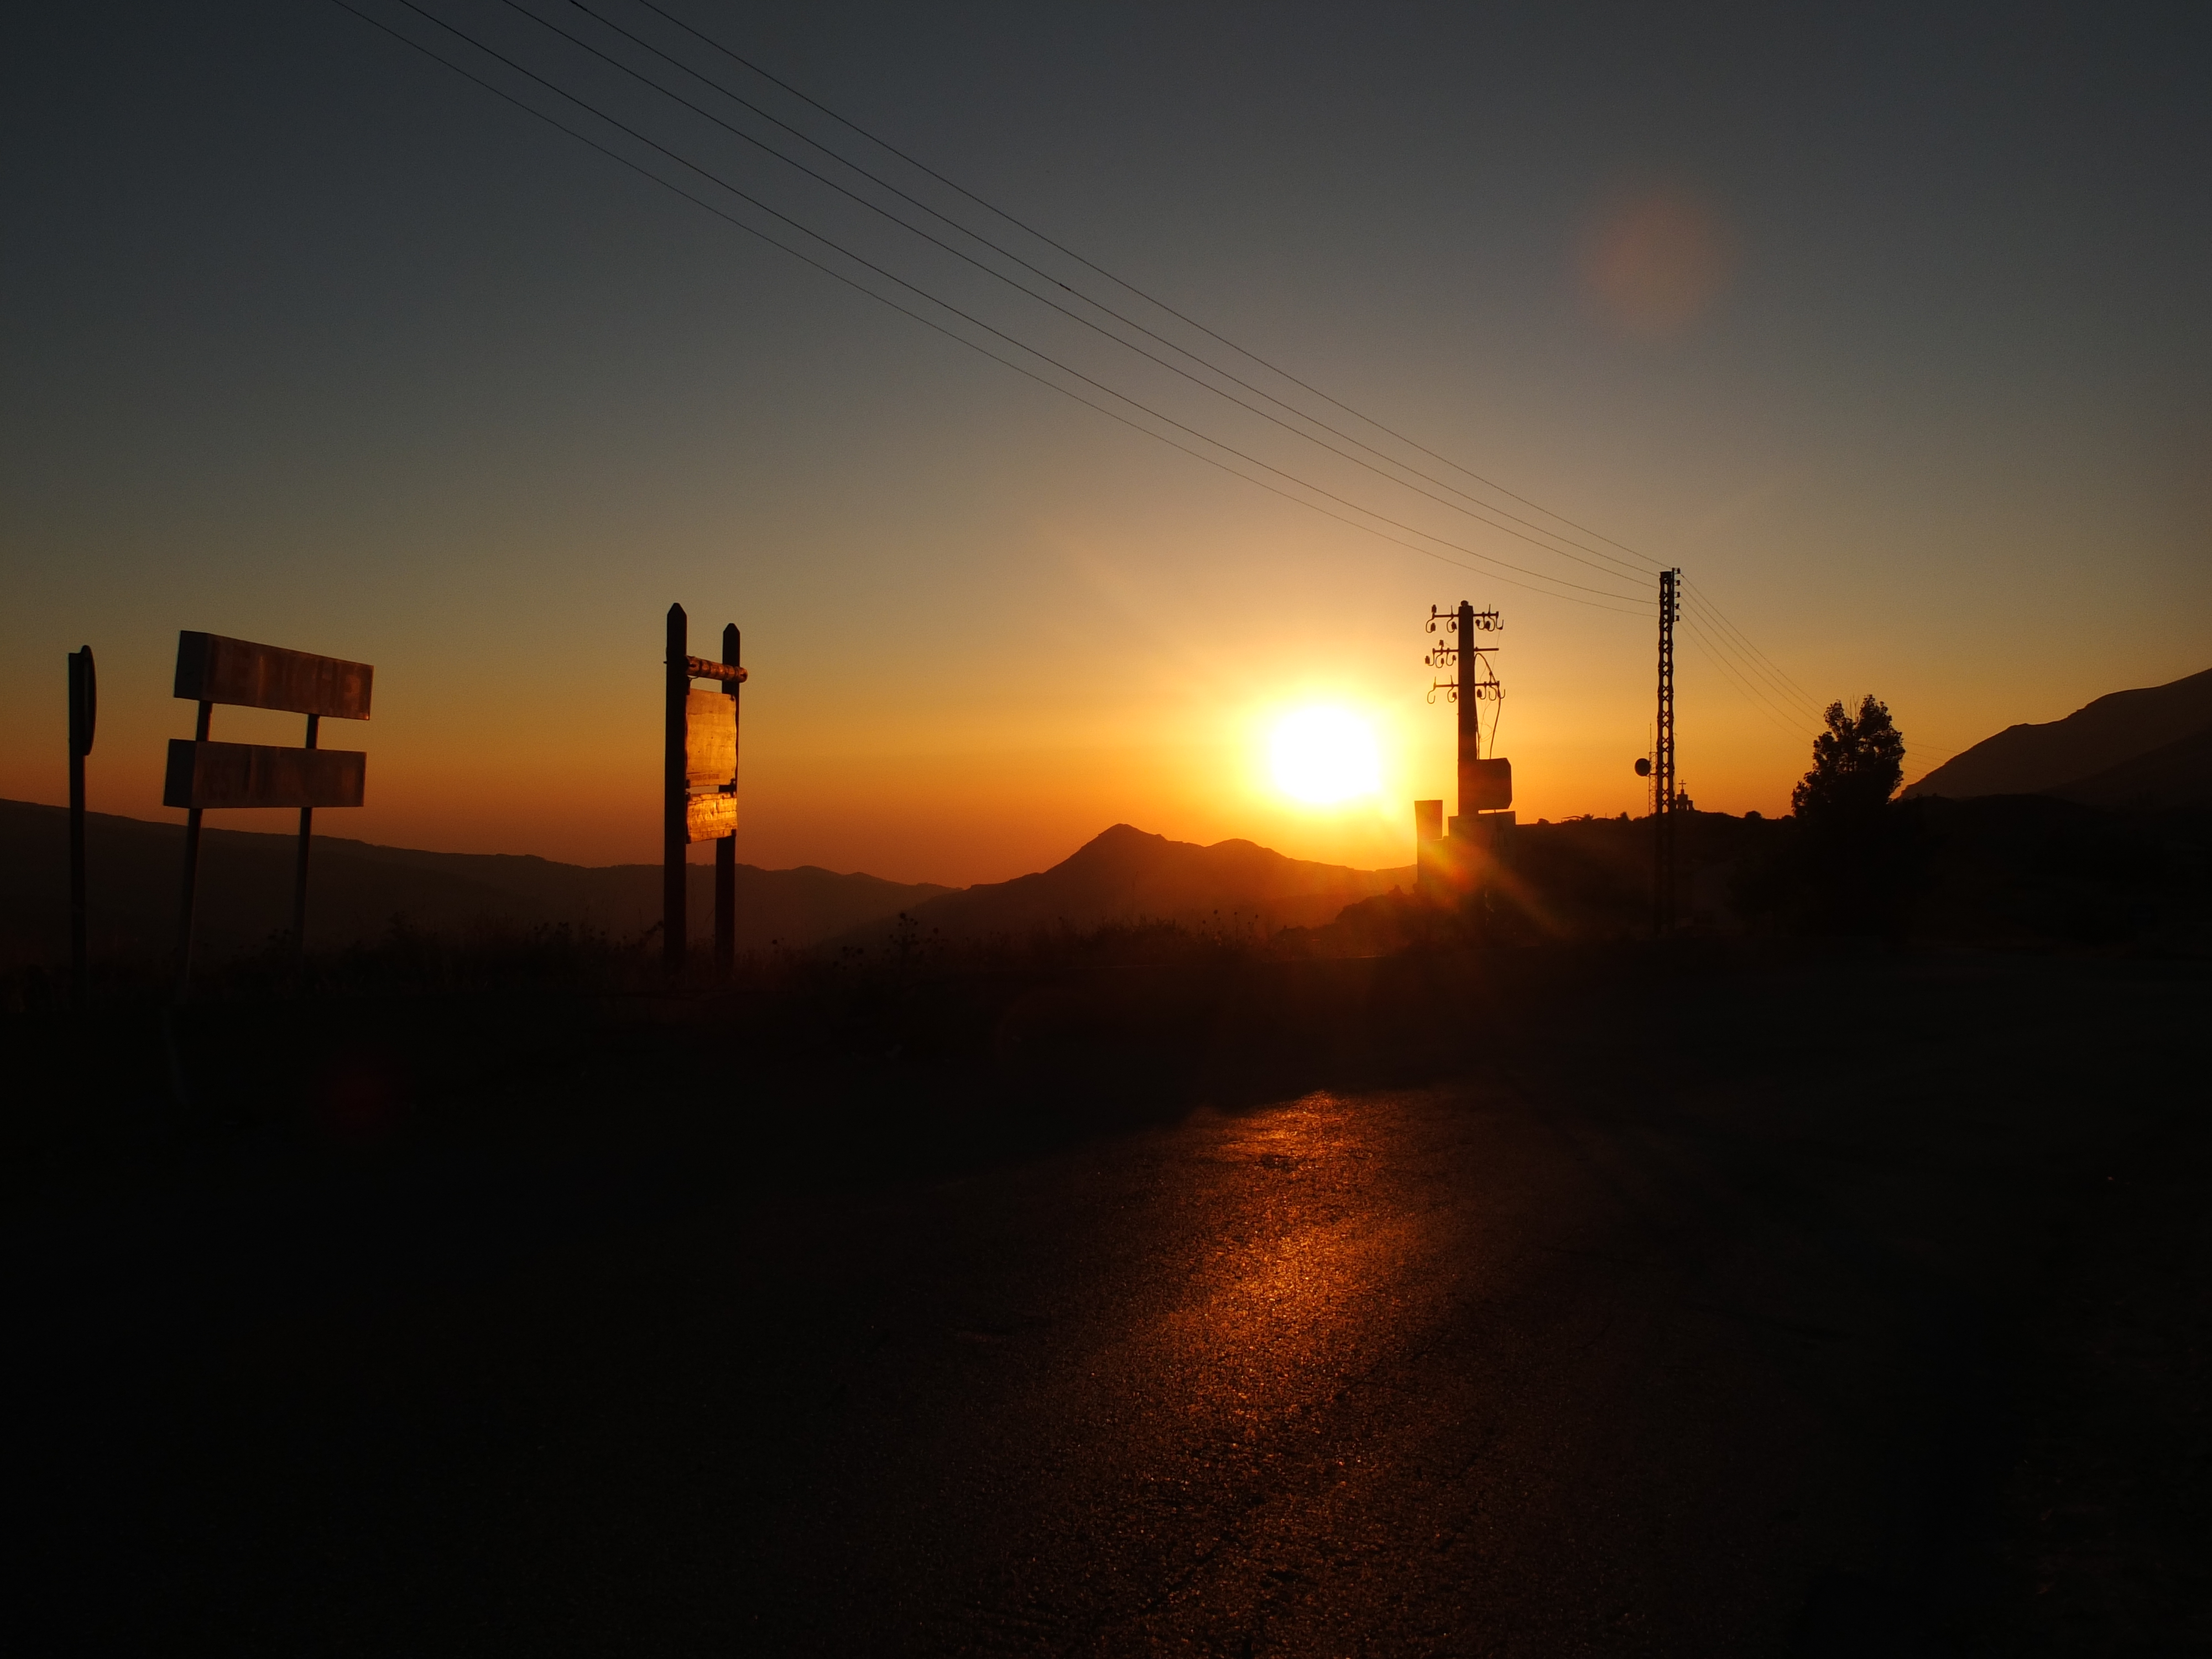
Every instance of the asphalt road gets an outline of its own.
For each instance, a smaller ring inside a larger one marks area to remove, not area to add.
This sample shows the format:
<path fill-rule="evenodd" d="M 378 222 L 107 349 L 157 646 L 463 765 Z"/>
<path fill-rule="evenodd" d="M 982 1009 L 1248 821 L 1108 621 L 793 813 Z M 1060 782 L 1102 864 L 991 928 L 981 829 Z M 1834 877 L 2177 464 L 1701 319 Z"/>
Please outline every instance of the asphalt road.
<path fill-rule="evenodd" d="M 2205 1000 L 2200 980 L 1981 963 L 1889 970 L 1877 997 L 1855 968 L 1710 986 L 1651 1024 L 1561 1022 L 1468 1081 L 1415 1091 L 1317 1093 L 953 1174 L 854 1183 L 747 1166 L 743 1139 L 598 1162 L 455 1155 L 362 1171 L 269 1160 L 11 1219 L 19 1401 L 9 1476 L 37 1537 L 15 1555 L 17 1650 L 433 1653 L 1485 1655 L 1936 1653 L 1984 1650 L 1994 1604 L 2031 1594 L 2003 1552 L 2013 1480 L 2039 1410 L 2028 1332 L 2063 1267 L 2122 1191 L 2170 1192 L 2174 1127 L 2196 1111 L 2183 1059 Z"/>

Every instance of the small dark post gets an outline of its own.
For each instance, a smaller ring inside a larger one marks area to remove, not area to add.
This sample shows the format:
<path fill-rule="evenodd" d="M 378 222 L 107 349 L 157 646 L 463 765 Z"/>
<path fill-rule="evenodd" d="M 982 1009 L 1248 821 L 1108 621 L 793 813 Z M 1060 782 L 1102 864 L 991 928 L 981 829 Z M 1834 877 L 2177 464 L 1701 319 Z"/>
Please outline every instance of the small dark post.
<path fill-rule="evenodd" d="M 295 867 L 295 896 L 291 949 L 293 964 L 295 971 L 303 960 L 309 863 L 313 809 L 310 806 L 300 809 L 299 842 Z M 307 714 L 304 747 L 313 750 L 319 744 L 319 714 Z"/>
<path fill-rule="evenodd" d="M 735 931 L 735 833 L 720 838 L 715 846 L 714 890 L 715 959 L 719 971 L 726 975 L 733 969 Z M 728 667 L 740 666 L 740 633 L 735 623 L 728 623 L 722 632 L 721 661 Z M 734 678 L 723 681 L 722 690 L 732 702 L 733 724 L 738 714 L 739 684 Z M 734 796 L 738 786 L 734 775 L 726 789 Z"/>
<path fill-rule="evenodd" d="M 88 645 L 69 655 L 70 835 L 72 994 L 76 1006 L 82 1010 L 88 1001 L 88 912 L 86 842 L 86 758 L 92 750 L 96 716 L 96 682 L 93 654 Z"/>
<path fill-rule="evenodd" d="M 175 1000 L 180 1006 L 186 1000 L 189 992 L 198 861 L 204 810 L 192 805 L 187 811 L 176 969 Z M 194 742 L 205 744 L 210 738 L 213 702 L 204 699 L 198 702 Z"/>
<path fill-rule="evenodd" d="M 680 973 L 687 956 L 686 900 L 687 815 L 686 704 L 690 686 L 687 615 L 679 603 L 667 611 L 666 635 L 664 866 L 664 966 L 670 974 Z"/>

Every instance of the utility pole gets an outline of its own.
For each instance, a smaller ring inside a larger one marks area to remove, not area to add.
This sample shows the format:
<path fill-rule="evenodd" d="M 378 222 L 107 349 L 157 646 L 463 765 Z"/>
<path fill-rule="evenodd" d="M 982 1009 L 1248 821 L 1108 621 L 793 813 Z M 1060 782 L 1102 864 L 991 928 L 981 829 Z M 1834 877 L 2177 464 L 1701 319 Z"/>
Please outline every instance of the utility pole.
<path fill-rule="evenodd" d="M 1480 726 L 1478 688 L 1480 664 L 1473 649 L 1475 613 L 1471 603 L 1463 599 L 1457 607 L 1456 629 L 1459 641 L 1458 664 L 1457 739 L 1456 750 L 1459 805 L 1462 820 L 1471 823 L 1475 809 L 1472 793 L 1472 775 L 1468 763 L 1480 759 Z"/>
<path fill-rule="evenodd" d="M 1428 628 L 1432 635 L 1440 621 L 1453 640 L 1433 646 L 1425 661 L 1434 668 L 1450 665 L 1455 671 L 1453 679 L 1431 684 L 1430 701 L 1442 690 L 1456 703 L 1455 773 L 1460 813 L 1450 833 L 1471 838 L 1476 834 L 1476 814 L 1499 805 L 1482 780 L 1480 707 L 1486 696 L 1495 700 L 1501 690 L 1498 681 L 1488 672 L 1487 658 L 1498 647 L 1474 644 L 1476 633 L 1496 633 L 1502 625 L 1495 608 L 1479 611 L 1463 599 L 1453 612 L 1431 608 Z"/>
<path fill-rule="evenodd" d="M 1680 617 L 1680 568 L 1668 568 L 1660 573 L 1656 721 L 1651 766 L 1655 854 L 1654 892 L 1654 934 L 1662 937 L 1672 931 L 1675 920 L 1675 821 L 1676 767 L 1674 643 L 1673 627 Z"/>
<path fill-rule="evenodd" d="M 1431 606 L 1426 630 L 1434 636 L 1441 625 L 1444 637 L 1431 645 L 1424 660 L 1432 670 L 1450 667 L 1452 678 L 1433 680 L 1427 698 L 1431 704 L 1442 691 L 1455 704 L 1455 778 L 1459 813 L 1443 822 L 1442 800 L 1414 802 L 1417 884 L 1424 894 L 1449 893 L 1462 906 L 1480 906 L 1490 883 L 1490 866 L 1507 851 L 1500 836 L 1511 817 L 1510 763 L 1481 756 L 1480 703 L 1501 696 L 1500 683 L 1490 673 L 1489 658 L 1498 647 L 1475 644 L 1475 635 L 1498 633 L 1502 623 L 1495 608 L 1479 611 L 1465 599 L 1449 611 Z"/>
<path fill-rule="evenodd" d="M 681 972 L 687 957 L 686 865 L 689 842 L 687 812 L 689 792 L 686 746 L 686 706 L 690 684 L 687 615 L 680 604 L 672 604 L 666 615 L 665 703 L 664 788 L 664 967 L 671 975 Z"/>

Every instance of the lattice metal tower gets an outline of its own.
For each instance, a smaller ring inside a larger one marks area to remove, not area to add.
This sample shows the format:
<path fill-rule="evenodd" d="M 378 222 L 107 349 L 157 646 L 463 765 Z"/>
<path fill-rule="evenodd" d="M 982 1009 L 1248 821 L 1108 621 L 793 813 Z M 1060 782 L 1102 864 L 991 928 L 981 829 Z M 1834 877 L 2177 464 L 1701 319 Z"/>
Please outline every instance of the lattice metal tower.
<path fill-rule="evenodd" d="M 1652 761 L 1653 819 L 1655 848 L 1654 933 L 1663 935 L 1672 930 L 1676 919 L 1675 860 L 1676 775 L 1674 625 L 1680 618 L 1680 569 L 1666 569 L 1660 572 L 1660 588 L 1656 738 Z"/>

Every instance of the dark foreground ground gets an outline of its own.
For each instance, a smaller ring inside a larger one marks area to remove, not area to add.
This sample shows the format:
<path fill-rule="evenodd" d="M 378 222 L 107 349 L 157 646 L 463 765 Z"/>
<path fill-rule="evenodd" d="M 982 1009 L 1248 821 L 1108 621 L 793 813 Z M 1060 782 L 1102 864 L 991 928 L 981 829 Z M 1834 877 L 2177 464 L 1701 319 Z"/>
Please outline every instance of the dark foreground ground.
<path fill-rule="evenodd" d="M 1171 975 L 1170 1003 L 1213 1007 L 1217 1024 L 1128 1058 L 1115 1033 L 1152 1019 L 1141 988 L 1019 997 L 994 1017 L 991 1053 L 753 1068 L 712 1009 L 633 1007 L 537 1026 L 480 1008 L 411 1058 L 389 1009 L 276 1069 L 174 1106 L 150 1094 L 72 1139 L 46 1048 L 21 1061 L 5 1242 L 11 1652 L 1063 1654 L 2169 1654 L 2212 1650 L 2212 1239 L 2203 968 L 2014 957 L 1814 955 L 1575 968 L 1457 968 L 1292 963 Z M 188 1070 L 284 1012 L 249 1009 L 185 1035 Z M 1362 1009 L 1353 1034 L 1300 1046 L 1302 995 Z"/>

